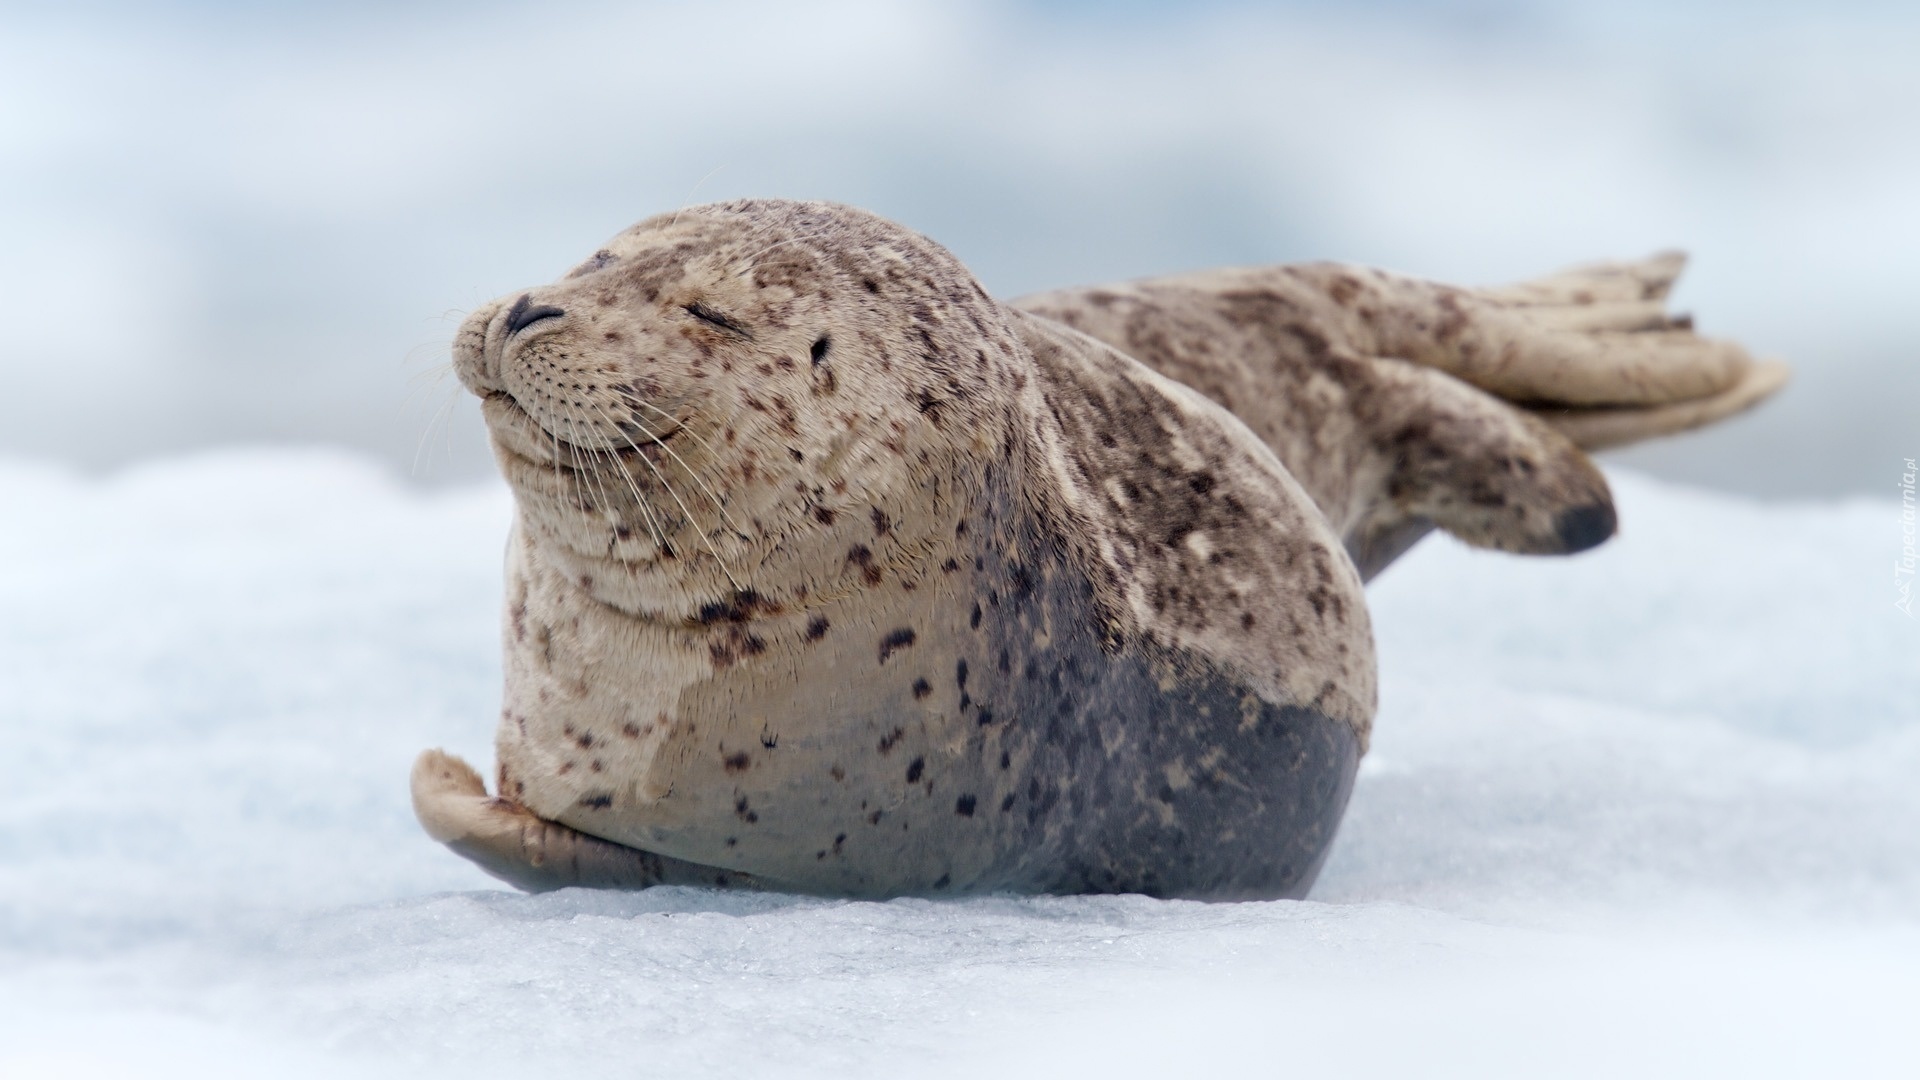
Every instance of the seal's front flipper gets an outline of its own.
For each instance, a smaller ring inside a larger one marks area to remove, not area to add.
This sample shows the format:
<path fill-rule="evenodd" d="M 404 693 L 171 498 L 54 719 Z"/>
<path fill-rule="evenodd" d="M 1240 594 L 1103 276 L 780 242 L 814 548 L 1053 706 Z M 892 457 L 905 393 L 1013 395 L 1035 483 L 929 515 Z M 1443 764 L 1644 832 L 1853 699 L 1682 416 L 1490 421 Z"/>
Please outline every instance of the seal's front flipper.
<path fill-rule="evenodd" d="M 1373 512 L 1346 533 L 1347 548 L 1366 577 L 1418 540 L 1428 522 L 1475 546 L 1528 554 L 1568 554 L 1594 547 L 1614 534 L 1616 521 L 1608 485 L 1599 470 L 1575 444 L 1542 421 L 1444 373 L 1401 360 L 1374 359 L 1377 389 L 1366 403 L 1365 424 L 1386 472 Z"/>
<path fill-rule="evenodd" d="M 416 760 L 410 781 L 415 814 L 429 835 L 495 877 L 528 892 L 542 892 L 571 886 L 617 889 L 638 889 L 664 884 L 760 888 L 751 876 L 665 857 L 596 838 L 539 817 L 517 803 L 488 796 L 482 779 L 465 761 L 439 750 L 428 750 Z"/>

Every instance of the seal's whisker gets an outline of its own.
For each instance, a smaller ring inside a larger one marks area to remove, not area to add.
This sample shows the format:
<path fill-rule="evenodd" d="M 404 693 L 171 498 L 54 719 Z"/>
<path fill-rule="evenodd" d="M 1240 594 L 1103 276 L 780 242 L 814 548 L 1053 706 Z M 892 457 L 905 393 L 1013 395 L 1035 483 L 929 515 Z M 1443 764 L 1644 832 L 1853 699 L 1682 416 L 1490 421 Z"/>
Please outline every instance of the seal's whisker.
<path fill-rule="evenodd" d="M 447 433 L 450 441 L 451 423 L 442 423 L 449 420 L 457 400 L 457 388 L 449 391 L 444 403 L 434 411 L 416 443 L 416 449 L 410 467 L 409 474 L 417 478 L 420 474 L 421 456 L 436 426 L 440 426 Z M 451 460 L 451 450 L 449 441 L 449 457 Z"/>
<path fill-rule="evenodd" d="M 692 426 L 692 421 L 699 415 L 697 410 L 692 410 L 688 419 L 684 421 L 674 415 L 670 412 L 640 398 L 630 391 L 620 390 L 622 404 L 646 408 L 679 426 L 680 430 L 684 430 L 710 455 L 718 457 L 717 449 Z"/>
<path fill-rule="evenodd" d="M 567 425 L 569 436 L 564 442 L 572 463 L 571 478 L 576 500 L 583 512 L 592 498 L 585 479 L 588 471 L 582 461 L 578 433 L 575 427 L 571 413 L 564 403 L 555 401 L 561 410 L 561 418 Z"/>
<path fill-rule="evenodd" d="M 679 508 L 688 525 L 699 535 L 724 575 L 735 590 L 739 590 L 741 586 L 725 560 L 719 553 L 707 529 L 701 527 L 689 508 L 664 473 L 640 452 L 640 460 L 647 465 Z M 721 513 L 725 515 L 725 509 L 721 507 Z M 654 436 L 655 443 L 661 441 Z"/>
<path fill-rule="evenodd" d="M 536 420 L 536 429 L 549 436 L 552 446 L 551 454 L 554 474 L 554 487 L 557 495 L 561 485 L 562 465 L 560 455 L 560 441 L 557 434 L 548 426 Z"/>
<path fill-rule="evenodd" d="M 580 454 L 585 453 L 586 463 L 582 469 L 588 483 L 597 494 L 595 497 L 602 511 L 607 511 L 611 502 L 605 487 L 601 482 L 598 469 L 593 466 L 597 459 L 594 449 L 581 440 L 574 407 L 571 401 L 563 404 L 569 433 L 568 444 L 574 451 L 576 463 L 580 460 Z"/>
<path fill-rule="evenodd" d="M 634 497 L 636 503 L 655 538 L 658 547 L 664 550 L 666 546 L 666 539 L 664 533 L 655 520 L 649 503 L 641 492 L 636 479 L 621 456 L 617 452 L 609 455 Z M 596 404 L 595 411 L 618 432 L 620 427 L 606 412 L 603 408 Z M 621 435 L 638 454 L 640 450 L 622 430 Z"/>
<path fill-rule="evenodd" d="M 726 166 L 724 162 L 713 167 L 696 182 L 676 209 L 668 224 L 669 229 L 676 224 L 681 213 L 685 210 L 700 187 L 715 174 Z"/>
<path fill-rule="evenodd" d="M 639 427 L 642 432 L 683 468 L 714 504 L 725 522 L 737 534 L 744 538 L 750 537 L 731 516 L 724 504 L 704 478 L 699 475 L 691 466 L 643 421 L 636 417 L 630 417 L 632 423 Z"/>

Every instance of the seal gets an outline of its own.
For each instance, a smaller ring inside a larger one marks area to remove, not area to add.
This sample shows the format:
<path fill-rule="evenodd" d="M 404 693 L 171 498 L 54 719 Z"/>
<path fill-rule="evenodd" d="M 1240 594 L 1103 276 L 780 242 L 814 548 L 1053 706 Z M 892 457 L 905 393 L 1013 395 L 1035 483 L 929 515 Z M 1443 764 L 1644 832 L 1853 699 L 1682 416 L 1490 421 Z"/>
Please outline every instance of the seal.
<path fill-rule="evenodd" d="M 1615 517 L 1603 477 L 1576 445 L 1624 441 L 1708 422 L 1765 396 L 1779 373 L 1659 312 L 1677 260 L 1588 268 L 1509 290 L 1466 291 L 1335 265 L 1220 272 L 996 302 L 948 251 L 909 230 L 844 205 L 753 199 L 693 208 L 636 224 L 556 283 L 506 296 L 472 313 L 454 340 L 455 372 L 477 396 L 518 509 L 506 562 L 505 677 L 495 796 L 464 761 L 430 750 L 414 765 L 413 805 L 429 836 L 525 889 L 703 884 L 857 896 L 1118 892 L 1219 899 L 1303 896 L 1328 851 L 1371 730 L 1376 666 L 1361 581 L 1435 526 L 1477 545 L 1538 554 L 1584 550 L 1612 534 Z"/>

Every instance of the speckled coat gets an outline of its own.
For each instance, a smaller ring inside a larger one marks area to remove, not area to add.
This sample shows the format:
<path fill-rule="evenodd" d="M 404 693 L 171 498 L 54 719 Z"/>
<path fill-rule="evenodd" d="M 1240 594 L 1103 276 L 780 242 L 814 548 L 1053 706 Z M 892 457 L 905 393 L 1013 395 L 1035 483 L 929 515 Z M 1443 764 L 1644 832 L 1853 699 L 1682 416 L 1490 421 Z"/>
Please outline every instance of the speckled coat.
<path fill-rule="evenodd" d="M 1361 582 L 1436 523 L 1472 543 L 1538 553 L 1591 547 L 1614 528 L 1604 481 L 1565 434 L 1473 385 L 1577 406 L 1560 421 L 1673 426 L 1676 402 L 1709 419 L 1756 395 L 1755 364 L 1635 305 L 1635 329 L 1690 350 L 1597 378 L 1581 355 L 1557 378 L 1524 345 L 1540 314 L 1615 304 L 1599 283 L 1660 278 L 1644 268 L 1583 270 L 1587 301 L 1554 278 L 1527 294 L 1471 294 L 1337 266 L 1235 271 L 1000 303 L 933 242 L 864 212 L 828 204 L 752 201 L 693 208 L 635 225 L 558 283 L 505 297 L 470 316 L 455 341 L 455 371 L 478 396 L 519 511 L 508 559 L 506 670 L 496 797 L 456 758 L 429 751 L 414 772 L 415 807 L 431 835 L 523 888 L 694 882 L 850 895 L 1119 891 L 1216 898 L 1302 895 L 1328 850 L 1374 717 L 1376 672 Z"/>

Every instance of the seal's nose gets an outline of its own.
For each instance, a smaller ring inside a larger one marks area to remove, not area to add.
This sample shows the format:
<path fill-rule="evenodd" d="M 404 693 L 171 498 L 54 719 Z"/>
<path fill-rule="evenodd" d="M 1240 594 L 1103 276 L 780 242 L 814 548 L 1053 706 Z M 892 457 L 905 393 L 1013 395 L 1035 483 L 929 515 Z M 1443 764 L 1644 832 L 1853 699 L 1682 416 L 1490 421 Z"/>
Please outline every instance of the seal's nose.
<path fill-rule="evenodd" d="M 515 303 L 508 313 L 505 330 L 509 337 L 516 334 L 528 326 L 545 319 L 563 316 L 566 312 L 561 308 L 545 305 L 533 307 L 530 294 L 523 294 Z"/>

